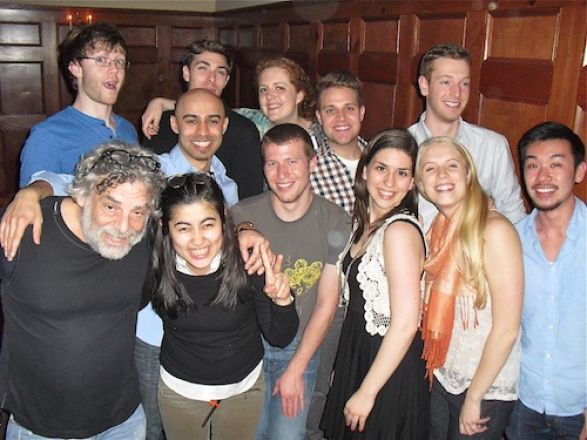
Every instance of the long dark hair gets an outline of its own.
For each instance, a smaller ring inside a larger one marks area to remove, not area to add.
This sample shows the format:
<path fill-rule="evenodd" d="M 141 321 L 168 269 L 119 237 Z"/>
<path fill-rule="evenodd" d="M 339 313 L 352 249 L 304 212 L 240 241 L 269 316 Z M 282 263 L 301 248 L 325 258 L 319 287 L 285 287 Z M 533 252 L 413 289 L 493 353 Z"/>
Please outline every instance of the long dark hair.
<path fill-rule="evenodd" d="M 365 230 L 370 229 L 372 234 L 388 218 L 393 215 L 402 211 L 410 213 L 417 217 L 418 213 L 418 191 L 415 184 L 411 190 L 410 189 L 398 205 L 380 218 L 371 225 L 369 213 L 369 195 L 365 178 L 363 176 L 365 168 L 370 164 L 374 156 L 380 151 L 386 148 L 392 148 L 405 152 L 412 160 L 412 176 L 414 176 L 418 147 L 417 142 L 407 130 L 403 129 L 389 129 L 383 131 L 374 137 L 368 144 L 363 151 L 357 167 L 355 185 L 355 194 L 356 198 L 352 224 L 356 224 L 356 229 L 353 235 L 353 243 L 358 243 Z"/>
<path fill-rule="evenodd" d="M 173 213 L 176 208 L 183 205 L 189 205 L 198 202 L 207 202 L 214 208 L 219 215 L 222 224 L 223 234 L 223 242 L 221 254 L 220 288 L 212 304 L 227 309 L 234 309 L 237 303 L 238 293 L 247 283 L 247 277 L 238 248 L 237 239 L 232 218 L 225 207 L 223 195 L 219 187 L 211 176 L 201 173 L 189 173 L 171 178 L 162 192 L 160 204 L 161 214 L 161 222 L 157 229 L 152 256 L 152 267 L 155 280 L 152 290 L 152 299 L 154 307 L 160 314 L 164 313 L 173 318 L 177 316 L 178 312 L 185 311 L 194 305 L 184 286 L 178 278 L 176 270 L 176 255 L 169 232 L 169 223 Z"/>

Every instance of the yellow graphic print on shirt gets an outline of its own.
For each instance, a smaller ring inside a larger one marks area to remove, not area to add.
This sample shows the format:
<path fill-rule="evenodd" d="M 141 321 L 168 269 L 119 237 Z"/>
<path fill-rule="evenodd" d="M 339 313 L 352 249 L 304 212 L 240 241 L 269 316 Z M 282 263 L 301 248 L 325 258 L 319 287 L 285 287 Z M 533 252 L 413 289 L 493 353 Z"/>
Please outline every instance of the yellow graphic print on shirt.
<path fill-rule="evenodd" d="M 289 278 L 290 286 L 296 297 L 301 297 L 310 290 L 315 283 L 319 280 L 324 263 L 319 261 L 308 264 L 308 261 L 304 259 L 297 259 L 293 265 L 285 269 L 285 273 Z"/>

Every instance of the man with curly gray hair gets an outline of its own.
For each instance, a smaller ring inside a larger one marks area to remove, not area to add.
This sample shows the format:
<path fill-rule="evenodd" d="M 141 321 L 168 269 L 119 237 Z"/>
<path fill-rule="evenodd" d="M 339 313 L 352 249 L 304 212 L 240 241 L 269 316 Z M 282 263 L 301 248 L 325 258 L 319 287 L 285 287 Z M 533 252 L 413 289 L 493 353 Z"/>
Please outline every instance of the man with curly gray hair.
<path fill-rule="evenodd" d="M 2 288 L 9 370 L 6 408 L 12 413 L 7 432 L 7 439 L 18 438 L 23 433 L 32 432 L 40 438 L 84 438 L 98 435 L 102 438 L 144 439 L 146 434 L 145 416 L 142 408 L 133 354 L 136 317 L 142 298 L 142 287 L 148 271 L 149 247 L 144 235 L 150 218 L 155 215 L 163 178 L 155 155 L 138 147 L 119 142 L 110 142 L 89 153 L 77 167 L 70 198 L 46 198 L 41 205 L 44 220 L 42 243 L 34 245 L 29 227 L 13 264 L 2 261 Z"/>

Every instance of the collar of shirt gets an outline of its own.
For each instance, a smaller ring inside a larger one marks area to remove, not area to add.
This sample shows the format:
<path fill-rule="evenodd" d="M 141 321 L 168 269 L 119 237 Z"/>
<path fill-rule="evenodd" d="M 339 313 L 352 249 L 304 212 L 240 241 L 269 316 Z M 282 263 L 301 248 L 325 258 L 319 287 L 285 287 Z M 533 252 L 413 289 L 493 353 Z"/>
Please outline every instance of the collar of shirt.
<path fill-rule="evenodd" d="M 170 176 L 174 175 L 200 171 L 193 166 L 187 159 L 177 144 L 169 153 L 159 155 L 162 170 L 165 175 Z M 221 161 L 214 155 L 211 160 L 210 171 L 213 175 L 215 180 L 222 190 L 227 205 L 230 206 L 238 202 L 238 198 L 237 185 L 235 181 L 226 175 L 226 169 Z"/>

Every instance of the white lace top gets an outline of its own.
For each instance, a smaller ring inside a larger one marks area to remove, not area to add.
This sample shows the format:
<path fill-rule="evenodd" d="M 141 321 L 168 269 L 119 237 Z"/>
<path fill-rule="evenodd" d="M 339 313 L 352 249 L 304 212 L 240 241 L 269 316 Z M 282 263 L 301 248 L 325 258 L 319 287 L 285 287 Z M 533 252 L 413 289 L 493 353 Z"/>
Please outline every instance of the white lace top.
<path fill-rule="evenodd" d="M 485 308 L 477 311 L 478 326 L 474 326 L 475 311 L 473 307 L 474 301 L 473 294 L 456 297 L 453 330 L 445 362 L 443 366 L 434 370 L 434 375 L 448 392 L 452 394 L 459 394 L 468 389 L 479 364 L 484 346 L 492 326 L 492 307 L 490 294 L 487 298 L 487 303 Z M 486 393 L 483 398 L 487 400 L 496 400 L 509 401 L 517 399 L 517 387 L 519 375 L 520 359 L 520 345 L 518 339 L 514 345 L 513 349 L 497 377 Z M 463 317 L 467 317 L 468 325 L 465 326 Z"/>
<path fill-rule="evenodd" d="M 366 324 L 365 329 L 372 336 L 377 334 L 383 337 L 386 333 L 391 323 L 391 313 L 389 301 L 389 292 L 385 269 L 383 252 L 384 234 L 388 225 L 397 220 L 405 220 L 415 225 L 424 237 L 422 229 L 417 219 L 411 215 L 399 213 L 387 219 L 372 236 L 367 246 L 358 268 L 357 280 L 365 301 L 365 311 L 364 316 Z M 343 291 L 343 298 L 348 302 L 350 297 L 347 277 L 342 270 L 338 271 L 342 277 L 341 284 Z M 339 270 L 342 265 L 342 260 L 351 247 L 351 240 L 339 257 Z"/>

